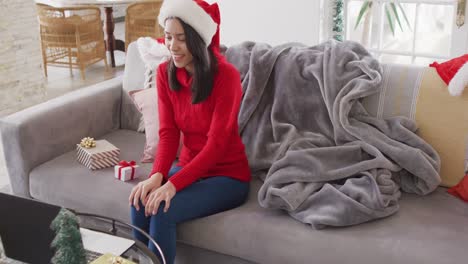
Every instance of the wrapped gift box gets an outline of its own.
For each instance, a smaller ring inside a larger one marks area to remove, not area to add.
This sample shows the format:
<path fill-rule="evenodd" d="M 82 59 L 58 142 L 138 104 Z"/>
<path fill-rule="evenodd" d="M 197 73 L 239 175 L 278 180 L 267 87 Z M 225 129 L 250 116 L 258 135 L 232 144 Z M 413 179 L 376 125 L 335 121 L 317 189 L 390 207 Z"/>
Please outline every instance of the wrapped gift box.
<path fill-rule="evenodd" d="M 139 166 L 133 161 L 130 162 L 122 161 L 114 167 L 115 177 L 116 178 L 122 181 L 127 181 L 132 180 L 137 177 L 136 173 L 137 169 Z"/>
<path fill-rule="evenodd" d="M 134 264 L 136 263 L 118 256 L 114 255 L 110 253 L 106 253 L 90 263 L 91 264 L 130 264 Z"/>
<path fill-rule="evenodd" d="M 81 163 L 87 167 L 92 170 L 96 170 L 104 168 L 111 167 L 119 163 L 120 159 L 120 149 L 119 149 L 106 140 L 96 140 L 96 147 L 92 148 L 85 148 L 80 146 L 80 144 L 77 144 L 77 161 Z"/>

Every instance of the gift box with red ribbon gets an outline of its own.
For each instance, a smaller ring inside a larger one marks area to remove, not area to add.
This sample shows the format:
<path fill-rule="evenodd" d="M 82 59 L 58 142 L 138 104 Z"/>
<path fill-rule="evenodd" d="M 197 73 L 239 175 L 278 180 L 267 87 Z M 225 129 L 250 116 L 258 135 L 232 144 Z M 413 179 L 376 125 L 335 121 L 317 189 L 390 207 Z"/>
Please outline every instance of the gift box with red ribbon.
<path fill-rule="evenodd" d="M 135 161 L 128 161 L 122 160 L 114 167 L 115 169 L 115 178 L 116 178 L 122 181 L 127 181 L 132 180 L 137 177 L 136 173 L 136 169 L 139 167 L 136 163 Z"/>

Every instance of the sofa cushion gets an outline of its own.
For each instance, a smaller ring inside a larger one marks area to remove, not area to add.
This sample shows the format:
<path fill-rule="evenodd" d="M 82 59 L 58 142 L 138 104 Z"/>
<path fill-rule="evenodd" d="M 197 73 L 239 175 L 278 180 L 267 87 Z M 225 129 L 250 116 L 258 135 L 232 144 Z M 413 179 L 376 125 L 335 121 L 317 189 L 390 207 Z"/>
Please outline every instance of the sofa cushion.
<path fill-rule="evenodd" d="M 142 163 L 146 163 L 153 162 L 158 143 L 159 143 L 159 117 L 158 110 L 157 89 L 151 88 L 136 90 L 128 92 L 138 110 L 142 113 L 143 117 L 144 125 L 144 129 L 146 137 L 146 141 L 141 160 Z M 183 145 L 183 135 L 181 132 L 179 147 L 176 156 L 178 158 L 182 149 Z"/>
<path fill-rule="evenodd" d="M 128 92 L 134 90 L 143 89 L 145 80 L 145 66 L 143 61 L 138 50 L 137 42 L 129 43 L 128 49 L 126 52 L 126 56 L 125 69 L 123 79 L 122 107 L 121 114 L 121 129 L 127 129 L 137 131 L 141 127 L 142 121 L 141 117 L 142 115 L 136 108 L 131 99 Z"/>
<path fill-rule="evenodd" d="M 185 223 L 179 227 L 178 240 L 184 243 L 229 255 L 234 255 L 258 263 L 313 263 L 330 264 L 343 263 L 343 260 L 351 259 L 353 263 L 367 264 L 406 263 L 466 263 L 466 246 L 468 244 L 468 204 L 448 194 L 445 188 L 440 187 L 432 194 L 425 196 L 403 194 L 399 212 L 387 218 L 350 227 L 315 230 L 304 224 L 297 221 L 282 211 L 261 208 L 257 201 L 257 192 L 261 185 L 259 179 L 254 179 L 251 185 L 251 190 L 248 202 L 241 207 L 208 217 Z"/>
<path fill-rule="evenodd" d="M 62 155 L 39 166 L 32 170 L 30 174 L 30 189 L 32 197 L 47 202 L 74 209 L 81 212 L 93 213 L 111 217 L 128 222 L 130 222 L 128 198 L 132 187 L 140 181 L 144 180 L 151 171 L 152 163 L 141 164 L 137 171 L 137 180 L 124 182 L 114 178 L 114 167 L 92 171 L 76 161 L 76 154 L 75 150 Z M 137 160 L 141 156 L 141 152 L 145 143 L 145 135 L 134 131 L 126 130 L 118 130 L 106 135 L 99 139 L 106 139 L 121 150 L 120 159 L 131 160 Z"/>
<path fill-rule="evenodd" d="M 468 91 L 463 94 L 459 97 L 451 96 L 446 85 L 443 81 L 437 74 L 435 68 L 427 68 L 423 76 L 416 107 L 416 120 L 419 127 L 418 134 L 435 148 L 439 154 L 441 159 L 441 177 L 443 186 L 454 186 L 462 179 L 465 174 L 465 147 L 468 141 Z"/>
<path fill-rule="evenodd" d="M 138 110 L 142 113 L 144 125 L 145 129 L 146 141 L 143 151 L 142 157 L 140 161 L 144 163 L 150 162 L 154 162 L 154 157 L 157 145 L 159 141 L 159 119 L 158 110 L 157 89 L 153 88 L 149 88 L 147 89 L 143 89 L 130 91 L 129 94 Z"/>
<path fill-rule="evenodd" d="M 438 75 L 434 68 L 414 66 L 385 64 L 383 68 L 382 90 L 378 93 L 364 99 L 363 104 L 371 114 L 380 118 L 385 118 L 402 115 L 416 121 L 419 129 L 417 133 L 439 153 L 441 161 L 441 169 L 440 174 L 442 181 L 441 185 L 448 187 L 454 186 L 463 178 L 465 170 L 465 147 L 468 142 L 468 99 L 468 91 L 460 97 L 450 96 L 446 85 Z"/>
<path fill-rule="evenodd" d="M 446 193 L 446 188 L 440 188 L 430 195 L 422 196 L 403 194 L 399 212 L 387 218 L 351 227 L 314 230 L 309 226 L 297 221 L 282 211 L 264 209 L 257 203 L 257 193 L 262 183 L 257 179 L 253 179 L 248 201 L 242 206 L 226 212 L 184 223 L 178 227 L 178 240 L 185 244 L 240 258 L 259 263 L 342 263 L 344 259 L 353 259 L 353 263 L 464 263 L 466 254 L 464 249 L 468 242 L 468 204 Z M 75 152 L 72 151 L 41 165 L 32 171 L 30 175 L 31 193 L 34 198 L 82 211 L 104 215 L 130 222 L 128 198 L 131 187 L 147 177 L 143 176 L 135 181 L 121 182 L 114 178 L 112 168 L 92 172 L 75 160 Z M 121 149 L 121 158 L 129 160 L 139 156 L 145 142 L 144 135 L 133 131 L 119 130 L 102 137 Z M 147 175 L 151 169 L 151 164 L 140 164 L 139 174 Z"/>

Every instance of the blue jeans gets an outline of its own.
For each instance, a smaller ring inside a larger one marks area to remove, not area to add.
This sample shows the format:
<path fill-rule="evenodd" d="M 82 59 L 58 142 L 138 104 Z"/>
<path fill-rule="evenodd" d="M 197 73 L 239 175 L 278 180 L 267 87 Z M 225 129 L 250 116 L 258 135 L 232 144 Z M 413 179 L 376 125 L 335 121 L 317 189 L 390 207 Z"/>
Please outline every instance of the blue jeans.
<path fill-rule="evenodd" d="M 180 191 L 172 198 L 170 207 L 168 211 L 164 213 L 164 202 L 161 203 L 157 214 L 146 217 L 144 208 L 140 200 L 140 209 L 138 212 L 132 204 L 131 209 L 131 216 L 132 224 L 146 231 L 160 246 L 163 253 L 168 264 L 173 264 L 175 259 L 176 249 L 176 225 L 182 222 L 211 215 L 237 207 L 244 203 L 248 195 L 249 187 L 249 183 L 240 181 L 229 177 L 221 176 L 217 176 L 200 180 Z M 133 229 L 133 236 L 138 240 L 144 243 L 160 258 L 159 252 L 153 244 L 146 238 L 137 231 Z M 168 174 L 169 178 L 182 168 L 180 167 L 173 167 Z"/>

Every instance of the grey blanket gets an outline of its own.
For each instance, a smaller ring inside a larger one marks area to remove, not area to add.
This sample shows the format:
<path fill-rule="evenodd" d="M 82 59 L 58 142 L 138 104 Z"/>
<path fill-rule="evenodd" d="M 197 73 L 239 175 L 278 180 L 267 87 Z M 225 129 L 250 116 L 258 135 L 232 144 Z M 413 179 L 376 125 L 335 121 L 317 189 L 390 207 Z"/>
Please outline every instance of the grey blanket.
<path fill-rule="evenodd" d="M 388 216 L 396 212 L 399 207 L 400 190 L 423 195 L 432 192 L 439 184 L 440 158 L 432 147 L 415 134 L 416 124 L 407 118 L 399 117 L 384 120 L 371 117 L 362 106 L 360 99 L 378 92 L 382 77 L 380 64 L 358 43 L 329 41 L 317 46 L 310 47 L 294 43 L 273 47 L 264 44 L 248 42 L 228 48 L 226 56 L 240 71 L 244 90 L 244 96 L 239 115 L 240 130 L 253 174 L 265 181 L 258 194 L 259 204 L 264 207 L 285 210 L 294 218 L 315 228 L 322 228 L 326 226 L 348 226 Z"/>

